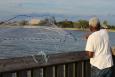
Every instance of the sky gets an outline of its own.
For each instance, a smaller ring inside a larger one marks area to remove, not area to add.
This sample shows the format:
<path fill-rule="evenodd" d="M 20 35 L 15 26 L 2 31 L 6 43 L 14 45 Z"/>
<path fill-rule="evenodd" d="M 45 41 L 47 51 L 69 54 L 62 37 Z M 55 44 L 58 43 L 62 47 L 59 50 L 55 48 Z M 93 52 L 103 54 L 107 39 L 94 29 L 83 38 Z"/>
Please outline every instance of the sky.
<path fill-rule="evenodd" d="M 57 14 L 72 15 L 114 15 L 115 13 L 115 0 L 0 0 L 0 17 L 3 18 L 10 16 L 24 14 L 31 14 L 33 13 L 38 14 L 36 13 L 40 14 L 45 13 Z"/>

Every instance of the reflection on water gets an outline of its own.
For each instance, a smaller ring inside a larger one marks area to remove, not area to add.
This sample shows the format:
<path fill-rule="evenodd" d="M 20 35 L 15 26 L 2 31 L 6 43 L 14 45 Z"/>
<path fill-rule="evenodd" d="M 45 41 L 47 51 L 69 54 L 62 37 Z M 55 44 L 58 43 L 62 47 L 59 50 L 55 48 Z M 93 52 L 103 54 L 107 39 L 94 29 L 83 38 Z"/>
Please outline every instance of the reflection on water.
<path fill-rule="evenodd" d="M 83 38 L 83 34 L 84 36 L 85 32 L 77 31 L 65 31 L 59 28 L 43 27 L 40 27 L 36 28 L 14 28 L 0 29 L 0 58 L 18 57 L 21 56 L 33 55 L 37 54 L 42 51 L 42 52 L 47 54 L 56 53 L 66 52 L 75 51 L 81 51 L 85 49 L 85 45 L 86 41 Z"/>

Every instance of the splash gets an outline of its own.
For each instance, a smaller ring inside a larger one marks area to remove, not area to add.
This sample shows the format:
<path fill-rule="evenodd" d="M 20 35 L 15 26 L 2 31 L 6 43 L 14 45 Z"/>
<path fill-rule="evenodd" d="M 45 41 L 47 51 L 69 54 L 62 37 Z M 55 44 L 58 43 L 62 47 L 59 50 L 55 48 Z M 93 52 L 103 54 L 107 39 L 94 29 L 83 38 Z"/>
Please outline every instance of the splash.
<path fill-rule="evenodd" d="M 41 60 L 38 60 L 35 55 L 32 55 L 32 57 L 35 63 L 39 63 L 39 61 L 41 61 L 47 63 L 48 61 L 48 55 L 43 51 L 39 51 L 41 52 L 38 52 L 37 56 L 41 56 Z"/>

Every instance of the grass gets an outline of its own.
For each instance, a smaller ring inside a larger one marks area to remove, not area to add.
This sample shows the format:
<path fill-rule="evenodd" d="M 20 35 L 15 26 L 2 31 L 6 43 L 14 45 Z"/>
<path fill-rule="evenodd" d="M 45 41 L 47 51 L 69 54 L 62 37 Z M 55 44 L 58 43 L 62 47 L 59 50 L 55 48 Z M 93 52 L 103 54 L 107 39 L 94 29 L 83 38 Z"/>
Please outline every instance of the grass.
<path fill-rule="evenodd" d="M 65 30 L 81 30 L 78 28 L 62 28 Z"/>
<path fill-rule="evenodd" d="M 109 32 L 115 32 L 115 29 L 109 29 Z"/>

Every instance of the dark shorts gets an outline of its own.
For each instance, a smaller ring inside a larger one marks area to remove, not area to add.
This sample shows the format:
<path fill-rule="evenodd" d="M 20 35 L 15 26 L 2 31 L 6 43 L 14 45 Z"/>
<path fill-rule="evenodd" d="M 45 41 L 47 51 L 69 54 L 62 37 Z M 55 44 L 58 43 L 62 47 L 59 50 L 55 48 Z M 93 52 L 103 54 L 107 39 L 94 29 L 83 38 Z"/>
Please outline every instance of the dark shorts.
<path fill-rule="evenodd" d="M 102 70 L 97 68 L 98 67 L 91 66 L 91 77 L 112 77 L 112 67 L 107 68 L 103 69 Z"/>

